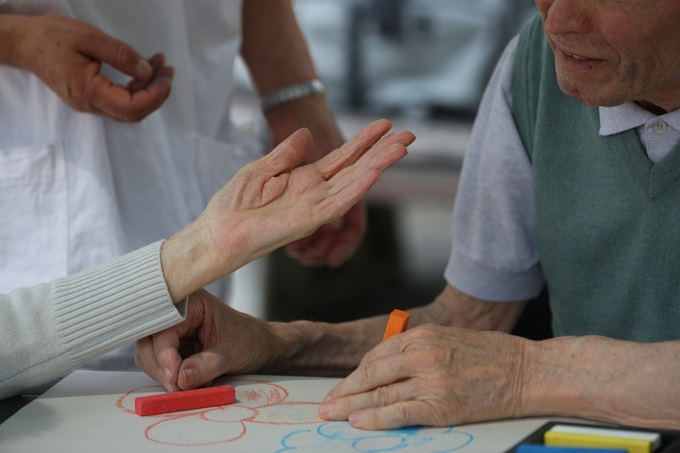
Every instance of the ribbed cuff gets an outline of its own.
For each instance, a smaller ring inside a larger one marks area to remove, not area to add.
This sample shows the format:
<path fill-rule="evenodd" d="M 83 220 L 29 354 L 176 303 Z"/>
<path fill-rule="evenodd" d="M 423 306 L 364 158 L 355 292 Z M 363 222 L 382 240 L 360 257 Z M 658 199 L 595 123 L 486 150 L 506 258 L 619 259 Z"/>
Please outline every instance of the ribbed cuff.
<path fill-rule="evenodd" d="M 163 241 L 159 241 L 108 263 L 56 282 L 55 287 L 55 310 L 58 328 L 65 346 L 72 360 L 81 363 L 106 352 L 181 322 L 184 316 L 172 303 L 162 272 L 160 258 L 160 248 Z"/>

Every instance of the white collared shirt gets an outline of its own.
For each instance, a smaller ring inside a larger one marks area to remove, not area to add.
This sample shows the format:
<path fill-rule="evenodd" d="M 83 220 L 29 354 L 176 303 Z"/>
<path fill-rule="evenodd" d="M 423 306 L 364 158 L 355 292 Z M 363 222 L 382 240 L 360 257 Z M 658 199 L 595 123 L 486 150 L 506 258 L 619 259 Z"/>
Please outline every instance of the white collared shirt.
<path fill-rule="evenodd" d="M 656 115 L 644 109 L 634 102 L 628 101 L 622 105 L 614 107 L 600 107 L 600 136 L 606 136 L 613 135 L 631 129 L 636 129 L 641 142 L 646 151 L 649 158 L 653 163 L 659 162 L 680 140 L 680 110 L 673 111 L 662 115 Z"/>

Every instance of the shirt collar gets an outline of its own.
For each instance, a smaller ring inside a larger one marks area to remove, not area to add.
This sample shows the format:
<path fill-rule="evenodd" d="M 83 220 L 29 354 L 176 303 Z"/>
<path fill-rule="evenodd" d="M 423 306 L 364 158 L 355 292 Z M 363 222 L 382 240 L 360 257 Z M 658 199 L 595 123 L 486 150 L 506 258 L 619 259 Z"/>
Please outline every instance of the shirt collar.
<path fill-rule="evenodd" d="M 634 129 L 647 123 L 652 120 L 660 120 L 664 121 L 677 130 L 680 130 L 680 110 L 676 110 L 662 115 L 656 115 L 644 109 L 632 101 L 626 101 L 625 103 L 614 107 L 599 107 L 600 125 L 599 135 L 606 136 L 616 134 L 630 129 Z"/>

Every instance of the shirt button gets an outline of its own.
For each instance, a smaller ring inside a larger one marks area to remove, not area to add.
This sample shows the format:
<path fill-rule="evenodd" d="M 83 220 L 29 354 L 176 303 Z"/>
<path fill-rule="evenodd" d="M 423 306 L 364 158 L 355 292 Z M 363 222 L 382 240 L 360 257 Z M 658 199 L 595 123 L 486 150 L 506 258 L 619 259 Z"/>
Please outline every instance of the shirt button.
<path fill-rule="evenodd" d="M 658 134 L 662 134 L 666 132 L 668 127 L 666 123 L 664 122 L 659 122 L 654 125 L 654 129 Z"/>

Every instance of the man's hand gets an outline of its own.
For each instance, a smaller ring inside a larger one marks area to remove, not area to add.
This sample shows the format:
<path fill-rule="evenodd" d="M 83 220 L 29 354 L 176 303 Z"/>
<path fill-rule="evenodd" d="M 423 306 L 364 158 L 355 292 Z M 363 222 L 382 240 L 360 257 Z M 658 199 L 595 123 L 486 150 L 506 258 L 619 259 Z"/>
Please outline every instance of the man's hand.
<path fill-rule="evenodd" d="M 482 332 L 428 324 L 412 329 L 383 341 L 366 355 L 356 370 L 328 393 L 327 399 L 320 409 L 321 418 L 328 420 L 348 420 L 353 427 L 363 429 L 391 429 L 414 425 L 445 426 L 497 419 L 512 418 L 520 408 L 521 368 L 524 339 L 496 332 Z"/>
<path fill-rule="evenodd" d="M 201 290 L 191 295 L 188 303 L 186 320 L 178 325 L 156 334 L 137 341 L 137 353 L 135 360 L 138 367 L 167 388 L 169 392 L 188 389 L 211 383 L 214 378 L 226 373 L 246 373 L 260 369 L 267 365 L 270 359 L 278 355 L 280 344 L 266 323 L 230 308 L 205 290 Z"/>
<path fill-rule="evenodd" d="M 301 165 L 312 146 L 312 135 L 305 129 L 298 130 L 266 156 L 245 166 L 211 199 L 203 213 L 191 224 L 163 244 L 162 251 L 163 269 L 171 296 L 176 301 L 252 261 L 292 241 L 310 235 L 322 225 L 335 221 L 359 201 L 379 178 L 382 172 L 406 154 L 406 147 L 416 139 L 411 132 L 404 131 L 393 133 L 381 139 L 391 128 L 390 121 L 380 120 L 370 124 L 339 148 L 313 163 Z"/>
<path fill-rule="evenodd" d="M 368 125 L 340 148 L 311 164 L 299 166 L 312 146 L 312 138 L 308 131 L 302 129 L 292 135 L 267 156 L 247 166 L 213 197 L 201 217 L 210 225 L 216 248 L 223 251 L 225 255 L 231 255 L 234 250 L 224 241 L 238 235 L 240 242 L 251 245 L 247 252 L 257 251 L 259 257 L 295 239 L 309 235 L 322 225 L 335 221 L 357 203 L 380 177 L 380 173 L 406 154 L 406 147 L 416 138 L 409 132 L 404 131 L 391 134 L 380 140 L 391 128 L 391 122 L 384 120 L 379 120 Z M 266 249 L 258 252 L 258 244 L 264 245 Z"/>
<path fill-rule="evenodd" d="M 326 265 L 332 267 L 339 266 L 352 257 L 361 243 L 366 231 L 366 203 L 362 200 L 350 209 L 344 216 L 329 224 L 324 225 L 310 236 L 294 242 L 286 246 L 285 250 L 288 255 L 298 259 L 301 263 L 311 265 Z"/>
<path fill-rule="evenodd" d="M 162 105 L 169 95 L 174 68 L 165 65 L 163 54 L 156 54 L 147 61 L 132 47 L 110 36 L 91 25 L 74 19 L 54 16 L 36 16 L 2 15 L 4 34 L 2 62 L 31 71 L 61 97 L 65 102 L 78 111 L 92 113 L 120 121 L 132 122 L 139 121 Z M 101 73 L 102 64 L 107 64 L 131 77 L 127 86 L 116 85 Z"/>

